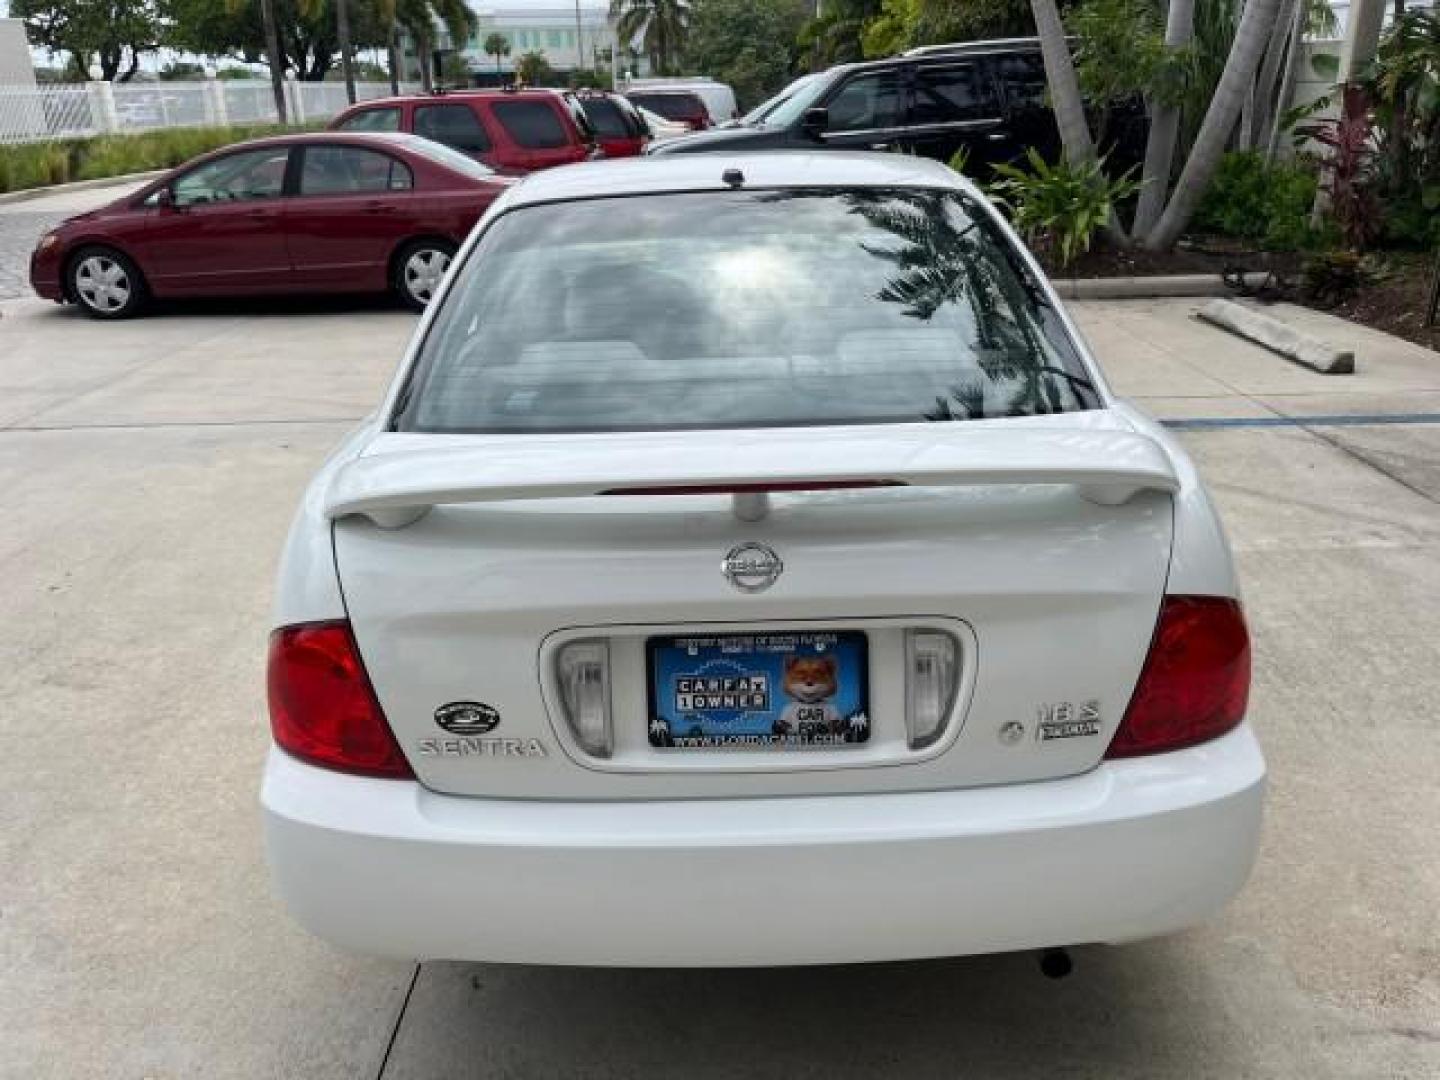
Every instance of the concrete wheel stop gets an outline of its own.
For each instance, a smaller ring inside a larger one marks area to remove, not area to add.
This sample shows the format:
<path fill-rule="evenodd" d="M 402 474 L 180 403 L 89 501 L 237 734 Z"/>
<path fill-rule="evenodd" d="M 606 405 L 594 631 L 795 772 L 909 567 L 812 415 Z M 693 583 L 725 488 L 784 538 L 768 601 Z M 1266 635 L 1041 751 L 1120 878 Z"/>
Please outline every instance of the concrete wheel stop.
<path fill-rule="evenodd" d="M 1325 375 L 1346 375 L 1355 373 L 1354 351 L 1339 348 L 1310 336 L 1283 321 L 1230 300 L 1216 299 L 1206 304 L 1196 313 L 1199 319 L 1251 341 L 1300 365 Z"/>

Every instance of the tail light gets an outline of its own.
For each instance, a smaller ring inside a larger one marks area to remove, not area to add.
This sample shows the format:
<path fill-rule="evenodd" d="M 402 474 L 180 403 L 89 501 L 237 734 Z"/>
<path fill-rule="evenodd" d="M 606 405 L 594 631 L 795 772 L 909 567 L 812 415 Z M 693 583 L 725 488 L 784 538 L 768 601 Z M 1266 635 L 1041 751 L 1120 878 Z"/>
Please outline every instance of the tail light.
<path fill-rule="evenodd" d="M 1240 605 L 1234 599 L 1198 596 L 1166 596 L 1146 660 L 1123 720 L 1107 751 L 1107 758 L 1134 756 L 1178 749 L 1212 739 L 1236 727 L 1244 717 L 1250 684 L 1251 658 L 1248 633 Z"/>
<path fill-rule="evenodd" d="M 958 674 L 958 652 L 954 639 L 941 631 L 907 631 L 906 640 L 907 682 L 906 718 L 908 742 L 911 749 L 921 749 L 935 742 L 941 734 L 953 706 Z"/>
<path fill-rule="evenodd" d="M 556 663 L 566 719 L 582 749 L 597 757 L 609 757 L 612 748 L 608 648 L 604 641 L 586 640 L 567 643 L 559 652 Z"/>
<path fill-rule="evenodd" d="M 376 777 L 413 779 L 413 772 L 400 749 L 375 696 L 347 620 L 294 625 L 276 630 L 270 638 L 267 680 L 272 733 L 276 743 L 292 755 L 324 768 Z"/>

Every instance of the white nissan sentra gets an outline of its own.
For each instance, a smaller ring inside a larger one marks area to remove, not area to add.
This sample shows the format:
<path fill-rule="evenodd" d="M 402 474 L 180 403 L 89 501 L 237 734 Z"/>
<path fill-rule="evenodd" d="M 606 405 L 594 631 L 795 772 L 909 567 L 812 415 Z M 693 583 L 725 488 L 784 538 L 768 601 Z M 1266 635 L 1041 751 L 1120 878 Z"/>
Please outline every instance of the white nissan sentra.
<path fill-rule="evenodd" d="M 344 948 L 393 957 L 591 965 L 776 965 L 888 960 L 1133 940 L 1178 930 L 1214 914 L 1243 886 L 1257 850 L 1266 766 L 1245 715 L 1251 654 L 1230 553 L 1215 511 L 1185 451 L 1157 423 L 1115 396 L 1034 261 L 976 189 L 941 165 L 896 155 L 781 154 L 648 159 L 564 168 L 532 176 L 499 199 L 460 252 L 378 411 L 335 452 L 311 483 L 283 553 L 267 681 L 274 739 L 262 786 L 268 852 L 280 893 L 301 924 Z"/>

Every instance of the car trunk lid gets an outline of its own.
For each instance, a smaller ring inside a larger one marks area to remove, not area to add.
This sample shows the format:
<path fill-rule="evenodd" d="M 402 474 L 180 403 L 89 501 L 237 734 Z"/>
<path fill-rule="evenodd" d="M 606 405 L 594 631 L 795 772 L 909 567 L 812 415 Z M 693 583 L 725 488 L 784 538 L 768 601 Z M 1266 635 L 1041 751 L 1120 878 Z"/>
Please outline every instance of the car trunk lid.
<path fill-rule="evenodd" d="M 345 600 L 359 647 L 391 726 L 423 783 L 450 793 L 561 798 L 657 798 L 922 789 L 1032 780 L 1081 772 L 1097 763 L 1122 713 L 1145 656 L 1168 570 L 1174 473 L 1162 448 L 1104 409 L 1056 416 L 932 425 L 524 436 L 385 434 L 335 475 L 325 497 Z M 646 737 L 656 710 L 653 667 L 656 642 L 835 634 L 865 644 L 871 737 L 860 744 L 816 749 L 676 749 Z M 613 741 L 609 755 L 589 754 L 568 721 L 558 658 L 575 641 L 604 645 Z M 919 748 L 907 741 L 908 677 L 916 634 L 944 635 L 959 653 L 943 736 Z M 745 544 L 760 544 L 783 559 L 783 571 L 765 591 L 743 592 L 722 571 L 722 559 Z M 440 722 L 464 701 L 485 706 L 493 729 L 459 736 Z"/>

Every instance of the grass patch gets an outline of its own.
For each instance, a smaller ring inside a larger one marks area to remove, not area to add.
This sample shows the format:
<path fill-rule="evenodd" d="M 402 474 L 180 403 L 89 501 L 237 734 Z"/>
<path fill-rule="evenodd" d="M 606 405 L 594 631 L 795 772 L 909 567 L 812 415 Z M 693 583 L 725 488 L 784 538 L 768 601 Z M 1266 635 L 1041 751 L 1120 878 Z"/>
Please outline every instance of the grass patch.
<path fill-rule="evenodd" d="M 0 194 L 73 181 L 103 178 L 174 167 L 200 154 L 243 140 L 305 129 L 271 124 L 249 126 L 176 128 L 141 133 L 0 147 Z"/>

